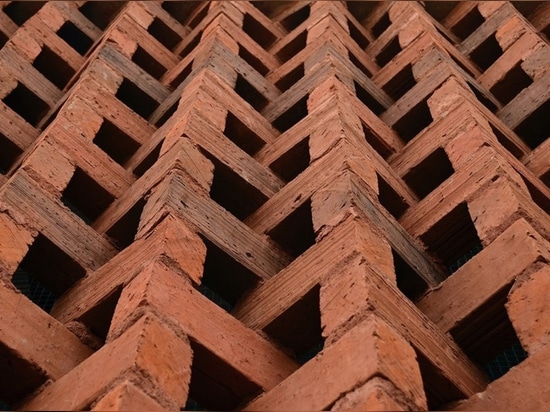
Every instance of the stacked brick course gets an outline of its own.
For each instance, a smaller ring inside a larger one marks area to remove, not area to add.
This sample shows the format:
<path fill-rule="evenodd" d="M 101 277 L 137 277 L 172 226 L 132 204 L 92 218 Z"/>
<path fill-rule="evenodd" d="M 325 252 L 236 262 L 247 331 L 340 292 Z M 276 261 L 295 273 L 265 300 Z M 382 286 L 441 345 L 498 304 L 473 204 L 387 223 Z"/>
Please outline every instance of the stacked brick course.
<path fill-rule="evenodd" d="M 550 373 L 550 116 L 550 14 L 547 2 L 251 2 L 247 1 L 171 2 L 4 2 L 0 2 L 0 402 L 7 409 L 38 410 L 406 410 L 543 409 L 550 401 L 546 380 Z M 517 356 L 497 374 L 490 368 L 501 356 Z"/>

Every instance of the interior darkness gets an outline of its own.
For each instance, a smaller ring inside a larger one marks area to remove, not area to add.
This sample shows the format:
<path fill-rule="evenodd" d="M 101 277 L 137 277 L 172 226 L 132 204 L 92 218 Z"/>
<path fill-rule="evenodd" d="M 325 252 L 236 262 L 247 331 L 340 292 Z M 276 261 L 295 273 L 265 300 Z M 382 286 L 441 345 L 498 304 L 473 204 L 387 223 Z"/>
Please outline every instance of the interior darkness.
<path fill-rule="evenodd" d="M 372 11 L 377 4 L 377 2 L 367 2 L 347 1 L 346 4 L 348 9 L 355 18 L 356 18 L 358 22 L 362 23 L 366 18 Z"/>
<path fill-rule="evenodd" d="M 476 97 L 478 101 L 484 105 L 488 109 L 492 112 L 496 112 L 499 108 L 489 97 L 487 92 L 478 85 L 477 84 L 468 82 L 468 86 L 472 91 Z"/>
<path fill-rule="evenodd" d="M 421 200 L 434 190 L 455 172 L 443 148 L 438 148 L 407 173 L 403 179 Z"/>
<path fill-rule="evenodd" d="M 179 54 L 180 58 L 185 58 L 199 43 L 202 35 L 202 31 L 199 31 L 195 36 L 183 49 Z M 167 3 L 169 2 L 165 2 L 163 3 Z M 186 39 L 183 40 L 186 41 Z"/>
<path fill-rule="evenodd" d="M 394 263 L 394 267 L 396 275 L 397 285 L 400 291 L 413 302 L 417 300 L 428 288 L 428 285 L 408 263 L 392 248 L 392 252 Z"/>
<path fill-rule="evenodd" d="M 305 72 L 304 71 L 304 67 L 303 63 L 301 63 L 275 83 L 276 87 L 282 92 L 283 92 L 289 89 L 297 82 L 304 77 Z"/>
<path fill-rule="evenodd" d="M 308 95 L 303 97 L 284 113 L 280 115 L 277 119 L 273 121 L 273 126 L 282 133 L 291 128 L 301 120 L 306 117 L 308 113 L 307 106 Z"/>
<path fill-rule="evenodd" d="M 75 172 L 64 191 L 61 199 L 64 204 L 68 207 L 78 216 L 88 224 L 90 224 L 97 219 L 112 202 L 115 198 L 100 185 L 79 168 L 76 168 Z"/>
<path fill-rule="evenodd" d="M 398 36 L 395 36 L 381 51 L 376 57 L 376 61 L 379 66 L 382 67 L 386 65 L 389 62 L 402 50 L 399 41 Z"/>
<path fill-rule="evenodd" d="M 372 77 L 372 74 L 365 66 L 355 55 L 352 51 L 349 51 L 349 59 L 352 63 L 354 65 L 364 74 L 368 77 Z"/>
<path fill-rule="evenodd" d="M 461 19 L 456 25 L 451 28 L 451 30 L 459 39 L 464 40 L 468 37 L 480 26 L 484 23 L 485 19 L 481 14 L 476 6 Z"/>
<path fill-rule="evenodd" d="M 311 247 L 315 242 L 315 237 L 312 220 L 311 211 L 311 202 L 309 199 L 289 215 L 267 234 L 293 256 L 297 257 Z"/>
<path fill-rule="evenodd" d="M 391 24 L 391 20 L 390 20 L 388 12 L 386 12 L 375 25 L 374 24 L 371 30 L 372 33 L 376 38 L 380 36 Z"/>
<path fill-rule="evenodd" d="M 519 125 L 514 130 L 531 149 L 534 149 L 546 140 L 550 135 L 550 99 L 540 106 Z"/>
<path fill-rule="evenodd" d="M 243 46 L 239 44 L 239 56 L 246 62 L 255 70 L 264 77 L 269 71 L 268 67 L 264 64 L 261 59 L 253 54 L 247 49 Z"/>
<path fill-rule="evenodd" d="M 309 4 L 305 6 L 286 17 L 282 20 L 280 22 L 285 29 L 289 32 L 296 28 L 305 21 L 309 17 L 310 13 L 310 9 Z"/>
<path fill-rule="evenodd" d="M 94 41 L 90 38 L 75 25 L 70 21 L 66 21 L 57 32 L 58 36 L 61 38 L 81 55 L 85 55 L 92 45 L 93 45 Z"/>
<path fill-rule="evenodd" d="M 146 119 L 154 112 L 159 105 L 156 101 L 132 82 L 125 78 L 119 88 L 115 96 L 136 113 Z"/>
<path fill-rule="evenodd" d="M 487 70 L 502 54 L 502 50 L 497 40 L 494 33 L 481 43 L 476 49 L 471 52 L 470 57 L 483 71 Z"/>
<path fill-rule="evenodd" d="M 20 263 L 19 267 L 48 290 L 58 296 L 67 290 L 78 280 L 84 277 L 87 272 L 82 267 L 42 234 L 39 234 L 35 239 L 24 258 Z"/>
<path fill-rule="evenodd" d="M 294 353 L 297 359 L 301 358 L 313 348 L 322 346 L 323 342 L 321 327 L 321 317 L 319 303 L 319 286 L 315 286 L 300 299 L 263 329 L 270 336 L 287 348 L 291 349 Z"/>
<path fill-rule="evenodd" d="M 533 202 L 549 215 L 550 215 L 550 199 L 535 186 L 531 181 L 520 175 L 522 179 L 526 185 Z"/>
<path fill-rule="evenodd" d="M 239 219 L 243 220 L 263 204 L 267 200 L 266 196 L 231 169 L 212 156 L 206 154 L 209 159 L 214 163 L 214 176 L 210 191 L 210 197 L 225 209 Z"/>
<path fill-rule="evenodd" d="M 405 93 L 406 93 L 416 85 L 416 81 L 414 77 L 411 64 L 407 64 L 391 79 L 381 88 L 395 101 L 399 100 Z"/>
<path fill-rule="evenodd" d="M 151 24 L 148 28 L 147 31 L 168 49 L 171 50 L 178 44 L 180 43 L 182 39 L 179 34 L 178 34 L 168 26 L 159 18 L 155 18 Z"/>
<path fill-rule="evenodd" d="M 384 159 L 387 159 L 393 152 L 391 148 L 387 146 L 385 142 L 369 128 L 366 124 L 362 123 L 362 127 L 365 137 L 366 142 Z"/>
<path fill-rule="evenodd" d="M 0 341 L 0 399 L 10 403 L 14 403 L 29 394 L 41 385 L 47 380 L 46 374 L 26 360 L 19 357 L 17 353 L 11 350 Z"/>
<path fill-rule="evenodd" d="M 4 45 L 9 39 L 9 38 L 4 32 L 0 31 L 0 47 L 1 49 Z"/>
<path fill-rule="evenodd" d="M 183 25 L 186 25 L 189 17 L 196 8 L 202 1 L 162 1 L 161 7 L 167 11 L 171 16 Z M 208 7 L 203 7 L 207 11 Z"/>
<path fill-rule="evenodd" d="M 33 62 L 33 66 L 39 71 L 58 88 L 61 90 L 65 87 L 71 78 L 75 74 L 75 70 L 60 57 L 44 44 L 40 53 Z"/>
<path fill-rule="evenodd" d="M 132 61 L 149 74 L 157 80 L 161 78 L 167 70 L 163 65 L 156 60 L 146 51 L 142 47 L 138 46 L 132 57 Z"/>
<path fill-rule="evenodd" d="M 427 250 L 441 260 L 445 267 L 449 268 L 458 260 L 466 255 L 476 246 L 481 244 L 467 207 L 467 203 L 462 203 L 457 206 L 447 215 L 434 225 L 424 234 L 420 236 L 421 239 L 427 247 Z"/>
<path fill-rule="evenodd" d="M 519 62 L 505 75 L 505 77 L 493 86 L 490 90 L 493 95 L 504 105 L 510 102 L 517 94 L 534 82 L 533 81 L 530 76 L 528 76 L 522 68 Z"/>
<path fill-rule="evenodd" d="M 0 132 L 0 174 L 6 175 L 10 169 L 17 159 L 23 152 L 21 149 L 10 140 L 2 134 Z"/>
<path fill-rule="evenodd" d="M 405 201 L 381 176 L 377 174 L 378 180 L 378 186 L 379 192 L 378 199 L 380 203 L 395 219 L 399 219 L 404 212 L 408 209 L 409 205 Z"/>
<path fill-rule="evenodd" d="M 4 13 L 10 17 L 18 26 L 22 25 L 40 9 L 45 3 L 44 1 L 13 1 L 2 9 Z"/>
<path fill-rule="evenodd" d="M 352 21 L 348 20 L 348 26 L 350 31 L 350 35 L 352 39 L 356 42 L 359 47 L 364 50 L 369 44 L 370 42 L 365 36 L 356 26 Z"/>
<path fill-rule="evenodd" d="M 454 1 L 444 1 L 446 2 L 438 1 L 425 1 L 424 6 L 427 12 L 436 20 L 440 22 L 454 9 L 458 2 Z"/>
<path fill-rule="evenodd" d="M 189 75 L 192 71 L 192 67 L 194 60 L 193 60 L 188 63 L 188 64 L 184 69 L 180 71 L 180 72 L 176 77 L 170 84 L 170 88 L 174 89 L 182 83 Z"/>
<path fill-rule="evenodd" d="M 297 54 L 306 47 L 307 41 L 307 30 L 304 30 L 299 34 L 276 53 L 276 56 L 283 62 L 289 60 Z"/>
<path fill-rule="evenodd" d="M 49 110 L 49 106 L 41 99 L 32 92 L 24 85 L 20 83 L 2 100 L 5 104 L 18 114 L 31 125 L 36 126 Z"/>
<path fill-rule="evenodd" d="M 549 188 L 550 186 L 550 171 L 548 171 L 540 177 L 544 184 L 545 183 Z"/>
<path fill-rule="evenodd" d="M 80 12 L 101 30 L 105 30 L 110 23 L 116 16 L 120 10 L 124 7 L 127 2 L 125 1 L 86 1 L 79 9 Z"/>
<path fill-rule="evenodd" d="M 266 107 L 270 100 L 267 99 L 241 75 L 239 73 L 235 87 L 236 93 L 240 96 L 246 101 L 256 110 L 260 112 L 262 109 Z"/>
<path fill-rule="evenodd" d="M 224 411 L 235 410 L 242 406 L 247 402 L 251 400 L 261 392 L 261 388 L 249 380 L 238 371 L 197 342 L 192 340 L 191 345 L 193 353 L 193 358 L 191 372 L 191 379 L 189 387 L 189 398 L 193 399 L 200 406 L 200 410 L 213 410 Z"/>
<path fill-rule="evenodd" d="M 412 139 L 425 128 L 430 125 L 433 120 L 427 102 L 428 96 L 426 99 L 420 102 L 393 125 L 393 129 L 398 133 L 401 138 L 408 142 Z"/>
<path fill-rule="evenodd" d="M 134 240 L 139 224 L 140 219 L 145 203 L 145 199 L 140 199 L 123 217 L 108 230 L 106 234 L 110 237 L 117 247 L 122 250 L 131 244 Z"/>
<path fill-rule="evenodd" d="M 354 81 L 356 95 L 361 102 L 366 106 L 375 114 L 378 116 L 386 110 L 386 107 L 384 106 L 374 97 L 358 83 L 359 82 Z"/>
<path fill-rule="evenodd" d="M 535 10 L 540 6 L 547 2 L 541 1 L 514 1 L 512 2 L 511 2 L 514 6 L 525 18 L 529 19 Z"/>
<path fill-rule="evenodd" d="M 243 31 L 248 34 L 251 38 L 263 48 L 267 50 L 278 38 L 269 30 L 248 13 L 246 13 L 244 17 L 243 24 Z"/>
<path fill-rule="evenodd" d="M 255 133 L 250 129 L 237 117 L 230 112 L 228 112 L 224 132 L 225 136 L 226 136 L 241 149 L 251 156 L 257 153 L 266 143 Z"/>
<path fill-rule="evenodd" d="M 141 177 L 158 159 L 160 155 L 160 151 L 162 147 L 162 143 L 159 143 L 145 158 L 139 165 L 135 167 L 134 171 L 133 171 L 136 176 Z"/>
<path fill-rule="evenodd" d="M 136 152 L 140 145 L 136 142 L 127 134 L 120 129 L 107 119 L 104 119 L 101 126 L 93 140 L 94 145 L 95 144 L 111 157 L 114 161 L 121 165 L 123 165 Z"/>
<path fill-rule="evenodd" d="M 515 157 L 518 159 L 522 158 L 524 154 L 522 150 L 507 137 L 494 125 L 490 122 L 490 126 L 494 135 L 496 136 L 498 142 Z"/>
<path fill-rule="evenodd" d="M 302 140 L 272 163 L 271 163 L 270 168 L 280 177 L 287 182 L 291 181 L 308 167 L 310 162 L 309 147 L 309 137 Z"/>
<path fill-rule="evenodd" d="M 258 276 L 238 262 L 213 243 L 205 238 L 201 238 L 205 244 L 207 249 L 201 286 L 205 286 L 220 297 L 233 308 L 242 295 L 256 286 L 258 282 Z M 208 296 L 211 300 L 215 300 Z"/>
<path fill-rule="evenodd" d="M 108 295 L 100 302 L 95 306 L 80 317 L 78 320 L 86 325 L 94 335 L 104 341 L 107 336 L 115 309 L 122 292 L 122 287 L 119 287 Z"/>
<path fill-rule="evenodd" d="M 167 121 L 168 121 L 177 110 L 179 105 L 179 100 L 177 100 L 173 102 L 173 104 L 167 109 L 165 109 L 159 105 L 159 107 L 154 115 L 159 114 L 164 110 L 164 113 L 158 119 L 154 124 L 157 128 L 159 128 Z"/>

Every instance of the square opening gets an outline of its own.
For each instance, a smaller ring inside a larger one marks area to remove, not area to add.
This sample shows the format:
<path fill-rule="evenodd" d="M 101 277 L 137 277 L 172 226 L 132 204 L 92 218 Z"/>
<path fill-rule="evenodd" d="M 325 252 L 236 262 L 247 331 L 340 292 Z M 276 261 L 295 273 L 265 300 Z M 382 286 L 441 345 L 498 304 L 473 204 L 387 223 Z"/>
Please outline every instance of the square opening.
<path fill-rule="evenodd" d="M 144 199 L 140 199 L 131 209 L 126 212 L 124 216 L 113 225 L 106 233 L 113 242 L 121 251 L 133 243 L 136 234 L 138 229 L 142 212 L 146 202 Z"/>
<path fill-rule="evenodd" d="M 491 93 L 504 105 L 508 104 L 513 99 L 524 89 L 533 83 L 533 81 L 530 76 L 525 73 L 519 61 L 503 78 L 490 89 Z"/>
<path fill-rule="evenodd" d="M 375 114 L 378 116 L 386 110 L 386 107 L 383 105 L 365 89 L 356 81 L 354 81 L 356 95 L 361 102 L 366 106 Z"/>
<path fill-rule="evenodd" d="M 119 87 L 115 96 L 122 102 L 140 116 L 146 119 L 159 107 L 159 103 L 156 101 L 132 82 L 125 78 Z"/>
<path fill-rule="evenodd" d="M 117 304 L 122 292 L 123 287 L 119 287 L 105 297 L 96 305 L 81 316 L 78 321 L 82 323 L 88 327 L 90 333 L 96 337 L 101 345 L 105 342 Z"/>
<path fill-rule="evenodd" d="M 520 175 L 522 178 L 534 203 L 546 213 L 550 216 L 550 199 L 535 186 L 531 181 L 527 179 L 522 175 Z"/>
<path fill-rule="evenodd" d="M 185 26 L 187 23 L 189 18 L 195 11 L 197 7 L 204 2 L 200 1 L 185 1 L 181 2 L 177 1 L 163 1 L 160 6 L 165 10 L 176 20 L 181 24 Z M 208 10 L 208 7 L 204 7 L 203 9 Z"/>
<path fill-rule="evenodd" d="M 266 143 L 237 117 L 230 112 L 228 112 L 225 124 L 224 135 L 227 137 L 241 149 L 251 156 L 254 156 Z"/>
<path fill-rule="evenodd" d="M 160 156 L 160 152 L 162 147 L 162 141 L 146 156 L 141 163 L 134 168 L 133 172 L 136 176 L 140 177 L 144 175 L 153 165 L 157 161 Z"/>
<path fill-rule="evenodd" d="M 6 175 L 17 160 L 19 156 L 24 152 L 16 145 L 9 139 L 0 133 L 0 174 Z"/>
<path fill-rule="evenodd" d="M 484 105 L 488 109 L 492 112 L 496 112 L 499 108 L 496 103 L 490 97 L 488 92 L 475 83 L 468 82 L 468 86 L 474 94 L 478 101 Z"/>
<path fill-rule="evenodd" d="M 277 119 L 273 121 L 273 124 L 276 129 L 282 133 L 291 128 L 308 115 L 307 105 L 308 95 L 303 97 L 290 108 L 283 113 Z"/>
<path fill-rule="evenodd" d="M 369 127 L 366 124 L 362 123 L 362 127 L 366 142 L 371 147 L 385 160 L 393 153 L 393 149 L 390 147 Z"/>
<path fill-rule="evenodd" d="M 360 60 L 352 51 L 348 51 L 349 57 L 349 59 L 353 65 L 354 65 L 364 74 L 371 79 L 372 75 L 372 74 Z"/>
<path fill-rule="evenodd" d="M 288 183 L 301 173 L 308 167 L 310 162 L 309 145 L 309 136 L 299 142 L 276 160 L 270 164 L 270 168 L 280 177 Z"/>
<path fill-rule="evenodd" d="M 246 13 L 244 17 L 243 24 L 243 31 L 247 34 L 264 49 L 269 49 L 278 38 L 269 30 L 248 13 Z"/>
<path fill-rule="evenodd" d="M 187 403 L 183 410 L 215 410 L 220 411 L 239 410 L 255 397 L 261 393 L 261 388 L 247 378 L 229 364 L 211 352 L 198 342 L 191 340 L 191 346 L 193 353 L 193 358 L 191 370 L 191 378 Z"/>
<path fill-rule="evenodd" d="M 177 100 L 167 109 L 163 110 L 165 109 L 164 108 L 160 106 L 158 107 L 162 110 L 158 110 L 155 114 L 157 115 L 160 114 L 164 110 L 164 112 L 158 119 L 154 124 L 157 128 L 159 128 L 171 118 L 177 110 L 179 106 L 179 100 Z M 153 116 L 151 120 L 153 120 L 155 116 Z"/>
<path fill-rule="evenodd" d="M 382 15 L 382 16 L 378 21 L 377 23 L 373 25 L 371 31 L 374 36 L 375 37 L 379 37 L 386 29 L 390 27 L 391 23 L 388 12 L 387 12 Z"/>
<path fill-rule="evenodd" d="M 239 44 L 239 56 L 261 75 L 264 76 L 269 72 L 269 70 L 266 65 L 264 65 L 260 58 L 256 56 L 250 52 L 243 46 Z"/>
<path fill-rule="evenodd" d="M 379 192 L 378 199 L 380 203 L 395 219 L 399 219 L 408 208 L 410 206 L 405 202 L 404 198 L 397 193 L 390 184 L 389 184 L 377 173 L 378 183 L 378 188 Z"/>
<path fill-rule="evenodd" d="M 380 52 L 376 57 L 376 61 L 379 66 L 382 67 L 388 63 L 402 50 L 400 45 L 398 36 L 395 36 Z"/>
<path fill-rule="evenodd" d="M 92 45 L 93 45 L 94 41 L 90 38 L 81 30 L 74 24 L 70 21 L 66 21 L 57 32 L 57 35 L 60 37 L 75 50 L 81 55 L 85 55 Z"/>
<path fill-rule="evenodd" d="M 171 50 L 178 44 L 181 42 L 182 38 L 173 30 L 160 19 L 156 17 L 148 28 L 148 32 L 168 49 Z"/>
<path fill-rule="evenodd" d="M 186 80 L 187 78 L 191 73 L 194 60 L 192 60 L 184 67 L 174 79 L 174 80 L 170 82 L 170 86 L 173 90 L 174 89 L 179 86 L 182 82 Z"/>
<path fill-rule="evenodd" d="M 200 41 L 202 34 L 202 30 L 201 30 L 192 38 L 179 54 L 179 57 L 184 58 L 195 49 L 195 48 L 200 42 Z M 187 41 L 187 38 L 183 38 L 185 39 L 181 42 L 183 43 Z M 165 1 L 163 4 L 166 3 Z"/>
<path fill-rule="evenodd" d="M 40 53 L 33 62 L 33 66 L 57 87 L 61 90 L 64 88 L 75 73 L 75 71 L 68 63 L 46 46 L 43 47 Z"/>
<path fill-rule="evenodd" d="M 274 85 L 282 92 L 283 92 L 289 89 L 301 79 L 304 77 L 305 73 L 304 69 L 304 65 L 302 62 L 287 74 L 278 80 Z"/>
<path fill-rule="evenodd" d="M 284 62 L 291 59 L 293 57 L 306 47 L 307 41 L 307 31 L 303 30 L 293 39 L 276 53 L 276 57 L 280 59 L 280 60 Z"/>
<path fill-rule="evenodd" d="M 313 227 L 311 211 L 311 201 L 307 200 L 283 220 L 274 228 L 270 230 L 267 234 L 274 240 L 292 256 L 296 258 L 315 244 L 315 235 Z"/>
<path fill-rule="evenodd" d="M 127 160 L 136 152 L 140 145 L 136 142 L 127 134 L 120 129 L 107 119 L 104 119 L 101 126 L 93 140 L 93 143 L 103 150 L 106 153 L 116 162 L 121 165 L 124 165 Z"/>
<path fill-rule="evenodd" d="M 477 6 L 474 6 L 462 19 L 451 28 L 451 30 L 460 40 L 464 40 L 472 34 L 477 28 L 483 24 L 485 20 L 479 11 Z"/>
<path fill-rule="evenodd" d="M 427 247 L 427 250 L 440 260 L 447 269 L 449 274 L 456 270 L 457 265 L 462 265 L 481 250 L 481 241 L 478 236 L 476 229 L 473 223 L 466 203 L 461 203 L 435 224 L 425 233 L 419 237 Z"/>
<path fill-rule="evenodd" d="M 418 273 L 392 248 L 392 252 L 394 264 L 394 268 L 396 276 L 397 286 L 402 293 L 413 302 L 417 301 L 428 288 L 428 285 L 425 280 L 420 277 Z"/>
<path fill-rule="evenodd" d="M 299 9 L 293 13 L 286 17 L 280 21 L 281 25 L 289 32 L 297 27 L 305 21 L 306 21 L 310 14 L 310 9 L 309 5 L 305 5 L 305 6 Z"/>
<path fill-rule="evenodd" d="M 239 74 L 237 80 L 235 88 L 236 93 L 240 96 L 252 106 L 255 110 L 260 111 L 266 107 L 269 101 L 266 97 L 247 81 L 243 76 Z"/>
<path fill-rule="evenodd" d="M 127 2 L 123 1 L 86 1 L 83 5 L 79 7 L 79 11 L 89 20 L 95 25 L 102 30 L 105 30 L 111 22 L 118 14 L 120 10 L 124 7 Z"/>
<path fill-rule="evenodd" d="M 478 66 L 478 67 L 484 71 L 488 69 L 503 53 L 501 48 L 495 36 L 495 33 L 494 33 L 485 40 L 474 50 L 470 53 L 470 57 Z"/>
<path fill-rule="evenodd" d="M 534 111 L 514 129 L 518 136 L 532 149 L 534 149 L 544 142 L 550 135 L 550 100 L 548 100 L 541 105 Z"/>
<path fill-rule="evenodd" d="M 523 150 L 521 149 L 506 136 L 494 124 L 490 123 L 491 130 L 496 137 L 498 142 L 516 158 L 521 159 L 524 154 Z"/>
<path fill-rule="evenodd" d="M 351 38 L 355 41 L 360 48 L 364 50 L 370 43 L 368 39 L 361 31 L 352 21 L 348 20 L 348 26 Z"/>
<path fill-rule="evenodd" d="M 549 187 L 550 187 L 550 170 L 548 171 L 540 177 L 543 183 Z"/>
<path fill-rule="evenodd" d="M 448 16 L 453 9 L 454 9 L 458 2 L 454 1 L 447 1 L 443 2 L 439 1 L 425 1 L 424 4 L 425 10 L 436 20 L 440 22 Z"/>
<path fill-rule="evenodd" d="M 23 25 L 26 21 L 40 10 L 40 8 L 47 2 L 41 1 L 12 1 L 1 10 L 10 17 L 10 19 L 14 22 L 19 26 Z"/>
<path fill-rule="evenodd" d="M 272 338 L 286 348 L 290 349 L 298 363 L 303 364 L 310 360 L 323 349 L 324 344 L 324 340 L 322 336 L 320 307 L 319 298 L 319 286 L 315 286 L 300 299 L 263 329 Z"/>
<path fill-rule="evenodd" d="M 416 85 L 416 80 L 414 77 L 411 64 L 407 64 L 391 79 L 381 88 L 395 101 L 398 100 Z"/>
<path fill-rule="evenodd" d="M 107 191 L 79 168 L 76 168 L 75 172 L 64 191 L 61 200 L 68 208 L 85 222 L 90 224 L 96 220 L 114 200 L 114 197 Z"/>
<path fill-rule="evenodd" d="M 9 38 L 4 32 L 0 30 L 0 48 L 1 48 L 8 42 Z"/>
<path fill-rule="evenodd" d="M 165 67 L 155 59 L 144 49 L 140 46 L 138 46 L 133 55 L 131 60 L 135 63 L 146 72 L 156 79 L 160 79 L 168 69 Z"/>
<path fill-rule="evenodd" d="M 37 96 L 24 85 L 18 82 L 16 88 L 11 91 L 3 100 L 5 104 L 18 114 L 31 125 L 36 126 L 49 110 L 49 106 L 42 99 Z"/>
<path fill-rule="evenodd" d="M 414 138 L 418 134 L 432 123 L 433 120 L 427 102 L 428 97 L 412 108 L 393 125 L 393 129 L 397 132 L 402 139 L 408 142 Z"/>
<path fill-rule="evenodd" d="M 403 179 L 421 200 L 430 193 L 438 187 L 455 172 L 443 148 L 438 148 L 434 151 L 408 172 Z"/>

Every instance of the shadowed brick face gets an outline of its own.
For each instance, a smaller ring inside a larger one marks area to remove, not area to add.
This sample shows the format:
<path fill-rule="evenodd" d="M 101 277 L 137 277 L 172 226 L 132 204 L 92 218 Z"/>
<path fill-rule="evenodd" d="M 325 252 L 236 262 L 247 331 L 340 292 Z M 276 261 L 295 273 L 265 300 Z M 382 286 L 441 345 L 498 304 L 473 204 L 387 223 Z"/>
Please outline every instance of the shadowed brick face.
<path fill-rule="evenodd" d="M 0 410 L 290 410 L 544 410 L 550 402 L 547 380 L 550 375 L 550 44 L 550 7 L 547 2 L 195 1 L 0 1 Z"/>

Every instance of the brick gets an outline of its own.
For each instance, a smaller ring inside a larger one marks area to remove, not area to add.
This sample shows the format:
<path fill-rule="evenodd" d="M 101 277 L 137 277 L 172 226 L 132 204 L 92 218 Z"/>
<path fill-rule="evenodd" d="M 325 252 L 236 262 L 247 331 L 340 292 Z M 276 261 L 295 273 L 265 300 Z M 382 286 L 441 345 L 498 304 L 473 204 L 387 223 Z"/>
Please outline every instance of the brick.
<path fill-rule="evenodd" d="M 160 411 L 165 409 L 162 406 L 136 386 L 129 381 L 125 381 L 110 391 L 95 404 L 91 410 L 100 411 L 119 411 L 132 410 L 136 411 L 143 410 Z"/>

